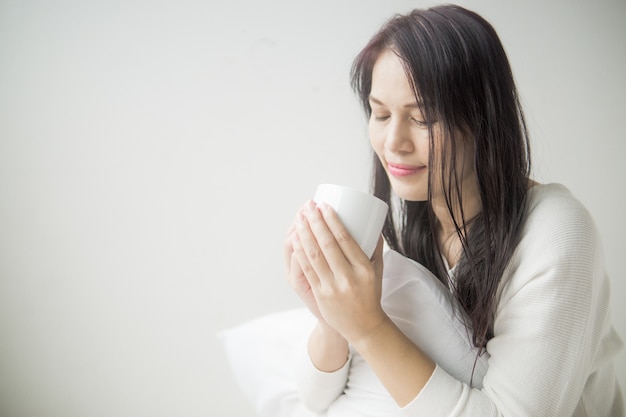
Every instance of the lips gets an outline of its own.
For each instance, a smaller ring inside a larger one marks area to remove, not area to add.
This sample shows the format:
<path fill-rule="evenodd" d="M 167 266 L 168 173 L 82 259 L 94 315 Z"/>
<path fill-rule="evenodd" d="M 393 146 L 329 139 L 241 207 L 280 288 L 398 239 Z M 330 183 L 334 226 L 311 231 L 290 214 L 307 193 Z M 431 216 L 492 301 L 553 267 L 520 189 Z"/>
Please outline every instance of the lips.
<path fill-rule="evenodd" d="M 387 166 L 388 173 L 394 176 L 400 177 L 404 177 L 416 174 L 425 170 L 427 166 L 420 166 L 401 164 L 389 163 L 388 161 Z"/>

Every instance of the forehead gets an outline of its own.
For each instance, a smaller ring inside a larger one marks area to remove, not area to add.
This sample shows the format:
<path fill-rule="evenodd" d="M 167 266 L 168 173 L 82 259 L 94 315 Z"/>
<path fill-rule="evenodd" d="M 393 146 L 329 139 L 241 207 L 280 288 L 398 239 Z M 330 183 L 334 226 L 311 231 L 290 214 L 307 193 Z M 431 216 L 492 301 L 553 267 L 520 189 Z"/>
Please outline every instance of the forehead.
<path fill-rule="evenodd" d="M 375 62 L 372 72 L 372 83 L 370 92 L 370 96 L 388 105 L 396 104 L 400 105 L 404 105 L 416 102 L 415 94 L 407 76 L 402 62 L 398 56 L 390 50 L 383 51 Z"/>

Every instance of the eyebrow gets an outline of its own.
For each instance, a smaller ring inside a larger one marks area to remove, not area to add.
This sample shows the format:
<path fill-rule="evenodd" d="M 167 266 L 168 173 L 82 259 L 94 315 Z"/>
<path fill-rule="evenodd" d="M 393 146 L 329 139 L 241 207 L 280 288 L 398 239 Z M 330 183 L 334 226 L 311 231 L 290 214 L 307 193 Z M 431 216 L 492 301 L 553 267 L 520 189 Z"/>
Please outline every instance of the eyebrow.
<path fill-rule="evenodd" d="M 404 105 L 405 108 L 416 108 L 420 109 L 424 107 L 422 102 L 412 102 Z M 371 95 L 369 95 L 369 101 L 381 106 L 385 106 L 385 105 L 382 101 Z"/>

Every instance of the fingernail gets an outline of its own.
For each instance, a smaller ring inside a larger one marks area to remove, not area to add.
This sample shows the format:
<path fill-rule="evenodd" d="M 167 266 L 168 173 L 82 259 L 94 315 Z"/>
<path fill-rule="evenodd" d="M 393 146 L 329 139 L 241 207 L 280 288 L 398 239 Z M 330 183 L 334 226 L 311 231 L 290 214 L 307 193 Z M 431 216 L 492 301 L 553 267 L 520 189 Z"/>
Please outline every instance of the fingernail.
<path fill-rule="evenodd" d="M 296 216 L 296 226 L 302 226 L 304 223 L 304 217 L 302 213 L 303 212 L 298 212 Z"/>
<path fill-rule="evenodd" d="M 306 211 L 310 213 L 314 212 L 316 208 L 315 202 L 314 202 L 311 200 L 310 200 L 306 203 L 305 207 Z"/>

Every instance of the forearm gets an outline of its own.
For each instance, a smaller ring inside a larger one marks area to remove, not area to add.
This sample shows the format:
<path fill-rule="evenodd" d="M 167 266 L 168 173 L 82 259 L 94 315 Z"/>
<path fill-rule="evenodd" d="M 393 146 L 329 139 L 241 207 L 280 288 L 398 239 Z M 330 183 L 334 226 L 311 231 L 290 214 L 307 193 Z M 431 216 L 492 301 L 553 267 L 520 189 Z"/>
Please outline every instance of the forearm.
<path fill-rule="evenodd" d="M 403 407 L 411 402 L 428 382 L 435 368 L 435 363 L 430 359 L 410 340 L 400 330 L 391 320 L 387 318 L 374 332 L 367 335 L 358 340 L 352 341 L 354 348 L 361 354 L 398 405 Z"/>
<path fill-rule="evenodd" d="M 310 335 L 308 345 L 308 351 L 312 362 L 317 369 L 323 372 L 333 372 L 343 367 L 347 360 L 349 355 L 349 350 L 348 343 L 344 337 L 326 324 L 319 321 Z"/>
<path fill-rule="evenodd" d="M 349 371 L 349 349 L 345 340 L 333 330 L 322 323 L 318 323 L 309 337 L 307 352 L 303 349 L 301 361 L 296 370 L 296 380 L 304 405 L 309 409 L 317 413 L 324 411 L 340 396 L 345 387 Z"/>

